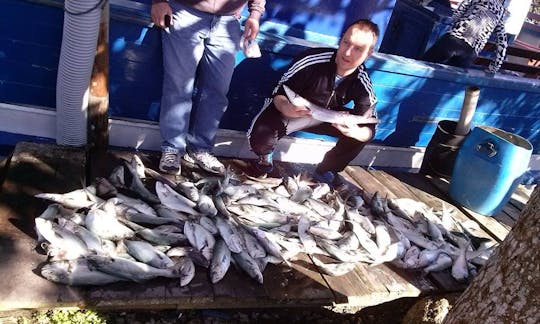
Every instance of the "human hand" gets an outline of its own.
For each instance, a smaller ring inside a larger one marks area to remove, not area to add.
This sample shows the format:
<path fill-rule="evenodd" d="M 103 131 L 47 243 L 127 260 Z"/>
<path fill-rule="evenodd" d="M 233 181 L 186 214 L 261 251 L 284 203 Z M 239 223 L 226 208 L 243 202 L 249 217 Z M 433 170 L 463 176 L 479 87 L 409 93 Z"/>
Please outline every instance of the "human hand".
<path fill-rule="evenodd" d="M 353 138 L 359 141 L 366 142 L 370 140 L 373 136 L 373 132 L 371 128 L 366 126 L 362 126 L 355 124 L 338 124 L 334 123 L 331 125 L 338 130 L 344 135 L 348 137 Z"/>
<path fill-rule="evenodd" d="M 165 16 L 167 15 L 171 17 L 172 17 L 172 10 L 170 6 L 167 2 L 159 2 L 151 5 L 151 18 L 154 25 L 161 28 L 165 28 L 168 27 L 165 23 Z"/>
<path fill-rule="evenodd" d="M 303 106 L 296 106 L 293 104 L 289 102 L 289 103 L 282 105 L 280 110 L 283 115 L 290 118 L 295 118 L 302 117 L 311 116 L 311 112 L 307 107 Z"/>
<path fill-rule="evenodd" d="M 256 37 L 259 31 L 259 19 L 251 16 L 245 21 L 244 26 L 244 30 L 243 37 L 247 40 L 254 40 Z"/>

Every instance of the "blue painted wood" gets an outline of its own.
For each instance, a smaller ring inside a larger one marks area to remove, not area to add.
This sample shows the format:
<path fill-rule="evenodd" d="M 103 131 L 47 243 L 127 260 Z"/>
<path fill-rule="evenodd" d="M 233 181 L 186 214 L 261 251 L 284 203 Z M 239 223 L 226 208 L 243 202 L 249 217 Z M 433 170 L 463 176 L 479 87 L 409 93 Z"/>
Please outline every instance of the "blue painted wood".
<path fill-rule="evenodd" d="M 536 153 L 540 151 L 540 81 L 501 75 L 492 76 L 478 70 L 469 70 L 425 63 L 394 55 L 375 54 L 367 63 L 378 99 L 377 110 L 382 121 L 377 130 L 375 142 L 395 146 L 425 146 L 429 142 L 439 120 L 444 119 L 458 120 L 466 86 L 474 84 L 481 88 L 479 105 L 472 123 L 488 125 L 519 134 L 532 142 Z M 362 1 L 287 1 L 281 1 L 270 1 L 261 32 L 258 39 L 263 55 L 260 59 L 247 59 L 239 52 L 229 95 L 229 107 L 220 125 L 224 128 L 245 131 L 293 57 L 308 47 L 335 45 L 330 42 L 340 35 L 344 23 L 353 19 L 349 10 L 362 8 L 372 11 L 394 1 L 371 2 L 367 4 Z M 63 1 L 49 0 L 19 1 L 0 0 L 0 101 L 54 107 L 57 63 L 61 40 L 63 12 L 59 5 Z M 110 114 L 114 117 L 123 117 L 158 121 L 162 82 L 161 43 L 159 31 L 149 27 L 149 1 L 111 0 L 110 45 Z M 21 13 L 36 15 L 41 19 L 19 20 Z M 326 45 L 313 40 L 329 41 Z M 304 36 L 299 38 L 289 35 Z"/>
<path fill-rule="evenodd" d="M 22 1 L 0 0 L 0 65 L 0 97 L 3 102 L 21 103 L 51 107 L 55 107 L 55 94 L 56 78 L 61 41 L 63 18 L 62 10 L 56 7 Z"/>

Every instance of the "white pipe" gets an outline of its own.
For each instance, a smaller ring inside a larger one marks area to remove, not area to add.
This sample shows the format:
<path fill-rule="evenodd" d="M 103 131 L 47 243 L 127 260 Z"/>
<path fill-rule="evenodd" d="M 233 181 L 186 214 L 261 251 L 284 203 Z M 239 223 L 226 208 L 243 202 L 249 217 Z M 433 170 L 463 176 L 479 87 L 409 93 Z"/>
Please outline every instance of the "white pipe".
<path fill-rule="evenodd" d="M 474 115 L 479 97 L 480 90 L 476 85 L 467 87 L 460 116 L 456 126 L 455 135 L 467 135 L 470 130 L 472 119 Z"/>
<path fill-rule="evenodd" d="M 57 119 L 56 142 L 61 145 L 82 146 L 87 143 L 87 114 L 89 90 L 89 85 L 97 44 L 101 12 L 100 0 L 66 0 L 64 7 L 65 12 L 64 17 L 63 36 L 57 77 L 56 100 Z"/>

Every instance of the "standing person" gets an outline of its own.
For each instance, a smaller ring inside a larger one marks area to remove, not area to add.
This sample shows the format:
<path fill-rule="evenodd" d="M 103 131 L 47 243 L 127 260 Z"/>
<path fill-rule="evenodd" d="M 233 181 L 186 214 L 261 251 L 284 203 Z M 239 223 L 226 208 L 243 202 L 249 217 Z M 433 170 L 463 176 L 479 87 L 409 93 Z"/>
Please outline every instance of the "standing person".
<path fill-rule="evenodd" d="M 235 55 L 239 48 L 241 36 L 248 40 L 252 40 L 258 35 L 260 18 L 264 10 L 265 0 L 220 0 L 206 1 L 184 0 L 152 0 L 151 17 L 156 26 L 167 29 L 162 34 L 164 76 L 159 124 L 162 138 L 162 153 L 159 165 L 160 171 L 172 174 L 180 174 L 181 168 L 180 158 L 196 164 L 207 171 L 221 173 L 225 170 L 223 164 L 211 154 L 220 120 L 228 105 L 227 95 L 235 63 Z M 247 2 L 250 14 L 245 23 L 243 34 L 240 27 L 239 13 Z"/>
<path fill-rule="evenodd" d="M 349 111 L 353 114 L 368 117 L 376 117 L 375 104 L 376 100 L 370 79 L 363 64 L 372 53 L 379 33 L 377 25 L 368 20 L 362 19 L 353 23 L 347 28 L 340 41 L 338 49 L 330 48 L 314 48 L 306 51 L 297 57 L 278 83 L 273 92 L 272 97 L 267 99 L 261 111 L 254 119 L 248 134 L 249 143 L 253 152 L 259 156 L 253 167 L 259 176 L 272 171 L 272 155 L 277 143 L 283 136 L 302 129 L 337 137 L 338 141 L 334 147 L 326 153 L 323 160 L 317 167 L 313 176 L 316 180 L 336 186 L 339 179 L 336 173 L 342 171 L 373 137 L 375 132 L 375 125 L 332 124 L 316 120 L 312 117 L 309 109 L 303 106 L 296 106 L 289 101 L 284 89 L 285 85 L 296 93 L 310 102 L 331 110 L 342 111 Z M 352 101 L 354 105 L 352 111 L 344 107 Z"/>
<path fill-rule="evenodd" d="M 509 45 L 512 44 L 519 34 L 524 23 L 530 10 L 532 0 L 507 0 L 506 4 L 506 8 L 508 13 L 505 19 L 505 31 L 507 35 Z"/>
<path fill-rule="evenodd" d="M 504 26 L 505 11 L 504 4 L 504 0 L 463 0 L 453 15 L 453 23 L 451 29 L 445 34 L 425 53 L 421 59 L 425 61 L 445 64 L 459 67 L 468 68 L 483 49 L 494 31 L 496 34 L 496 55 L 495 60 L 490 63 L 488 70 L 492 73 L 496 73 L 499 69 L 503 62 L 506 54 L 507 42 Z"/>

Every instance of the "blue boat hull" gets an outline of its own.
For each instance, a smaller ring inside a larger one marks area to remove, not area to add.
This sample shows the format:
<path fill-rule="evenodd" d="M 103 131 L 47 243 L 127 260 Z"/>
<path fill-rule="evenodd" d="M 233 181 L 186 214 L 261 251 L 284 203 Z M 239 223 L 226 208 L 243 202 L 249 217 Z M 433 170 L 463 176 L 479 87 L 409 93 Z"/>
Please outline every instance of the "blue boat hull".
<path fill-rule="evenodd" d="M 426 146 L 434 133 L 438 120 L 458 120 L 466 86 L 473 84 L 479 86 L 481 93 L 473 124 L 492 126 L 517 134 L 527 139 L 534 145 L 534 154 L 540 151 L 540 81 L 504 75 L 489 76 L 478 70 L 468 70 L 427 64 L 398 56 L 378 53 L 367 63 L 378 100 L 377 107 L 381 121 L 374 143 L 397 147 Z M 269 6 L 258 40 L 264 55 L 258 59 L 246 59 L 239 53 L 229 95 L 229 108 L 222 121 L 221 128 L 244 131 L 249 127 L 250 122 L 293 57 L 306 48 L 314 46 L 335 46 L 344 27 L 355 18 L 350 16 L 349 12 L 360 12 L 380 20 L 379 25 L 385 26 L 395 1 L 387 1 L 379 7 L 359 0 L 343 4 L 327 1 L 320 5 L 298 1 L 293 5 L 288 1 L 269 1 Z M 2 9 L 0 16 L 0 102 L 55 108 L 55 89 L 63 20 L 62 1 L 26 1 L 0 0 Z M 148 26 L 149 2 L 112 0 L 109 42 L 110 44 L 110 106 L 109 113 L 112 118 L 128 118 L 154 122 L 158 120 L 162 79 L 160 31 Z M 20 19 L 24 17 L 39 17 L 39 19 Z"/>

